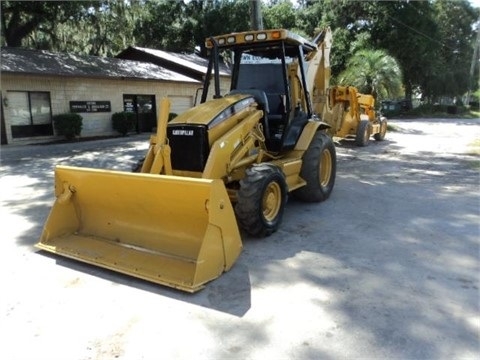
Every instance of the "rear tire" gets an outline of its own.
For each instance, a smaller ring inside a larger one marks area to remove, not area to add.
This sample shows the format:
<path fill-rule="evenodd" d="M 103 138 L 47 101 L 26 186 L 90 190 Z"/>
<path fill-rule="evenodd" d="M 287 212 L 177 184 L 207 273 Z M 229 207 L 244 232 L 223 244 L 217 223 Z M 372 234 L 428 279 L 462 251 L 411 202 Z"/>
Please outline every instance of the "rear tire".
<path fill-rule="evenodd" d="M 299 175 L 306 181 L 306 185 L 292 192 L 293 197 L 305 202 L 320 202 L 326 200 L 330 195 L 334 186 L 336 174 L 336 152 L 334 144 L 331 138 L 326 134 L 322 132 L 317 132 L 314 136 L 308 148 L 303 157 L 303 164 Z"/>
<path fill-rule="evenodd" d="M 365 146 L 368 144 L 371 133 L 370 124 L 369 120 L 361 120 L 357 129 L 356 136 L 356 142 L 357 146 Z"/>
<path fill-rule="evenodd" d="M 240 181 L 240 186 L 235 207 L 235 211 L 240 227 L 249 234 L 253 236 L 260 237 L 268 236 L 277 230 L 282 220 L 285 205 L 287 197 L 287 186 L 284 174 L 278 167 L 268 163 L 264 163 L 253 166 L 246 170 L 246 177 Z"/>
<path fill-rule="evenodd" d="M 380 132 L 375 134 L 373 136 L 376 141 L 383 141 L 385 137 L 387 129 L 387 120 L 385 119 L 381 119 L 380 122 Z"/>

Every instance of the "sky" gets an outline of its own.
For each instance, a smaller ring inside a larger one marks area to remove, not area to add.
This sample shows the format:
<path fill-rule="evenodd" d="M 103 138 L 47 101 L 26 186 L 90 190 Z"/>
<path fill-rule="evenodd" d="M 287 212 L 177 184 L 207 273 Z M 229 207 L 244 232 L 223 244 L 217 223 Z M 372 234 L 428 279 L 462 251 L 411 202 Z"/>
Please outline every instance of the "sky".
<path fill-rule="evenodd" d="M 480 0 L 469 0 L 469 1 L 473 7 L 480 7 Z"/>

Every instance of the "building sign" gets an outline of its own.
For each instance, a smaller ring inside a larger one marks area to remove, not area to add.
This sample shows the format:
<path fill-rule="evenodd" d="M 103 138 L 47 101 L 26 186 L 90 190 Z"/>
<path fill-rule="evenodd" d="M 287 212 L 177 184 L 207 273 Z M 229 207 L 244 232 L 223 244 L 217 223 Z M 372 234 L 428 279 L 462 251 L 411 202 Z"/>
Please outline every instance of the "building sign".
<path fill-rule="evenodd" d="M 70 110 L 72 113 L 95 112 L 111 112 L 111 101 L 70 101 Z"/>
<path fill-rule="evenodd" d="M 124 104 L 124 111 L 127 112 L 136 112 L 135 107 L 135 103 L 133 97 L 130 97 L 124 96 L 123 100 Z"/>

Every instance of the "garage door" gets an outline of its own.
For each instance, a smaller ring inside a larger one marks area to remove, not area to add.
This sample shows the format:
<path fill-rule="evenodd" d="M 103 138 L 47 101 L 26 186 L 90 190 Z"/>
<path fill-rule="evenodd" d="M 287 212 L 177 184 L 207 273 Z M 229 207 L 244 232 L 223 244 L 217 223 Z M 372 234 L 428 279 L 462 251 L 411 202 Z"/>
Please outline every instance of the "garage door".
<path fill-rule="evenodd" d="M 191 96 L 169 96 L 169 98 L 171 102 L 171 107 L 170 112 L 173 113 L 180 114 L 186 110 L 190 109 L 193 105 L 193 97 Z"/>

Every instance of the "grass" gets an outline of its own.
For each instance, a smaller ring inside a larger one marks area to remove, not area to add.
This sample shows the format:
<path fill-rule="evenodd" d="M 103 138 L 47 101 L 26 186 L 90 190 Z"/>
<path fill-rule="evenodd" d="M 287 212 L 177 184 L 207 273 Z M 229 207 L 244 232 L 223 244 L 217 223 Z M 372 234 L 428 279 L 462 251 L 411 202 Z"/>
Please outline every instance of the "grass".
<path fill-rule="evenodd" d="M 387 131 L 390 132 L 395 132 L 399 131 L 399 128 L 396 126 L 389 123 L 387 123 Z"/>
<path fill-rule="evenodd" d="M 480 119 L 480 111 L 470 111 L 469 114 L 473 117 L 471 118 L 475 118 Z"/>
<path fill-rule="evenodd" d="M 472 155 L 480 155 L 480 139 L 476 139 L 468 145 L 468 153 Z"/>

